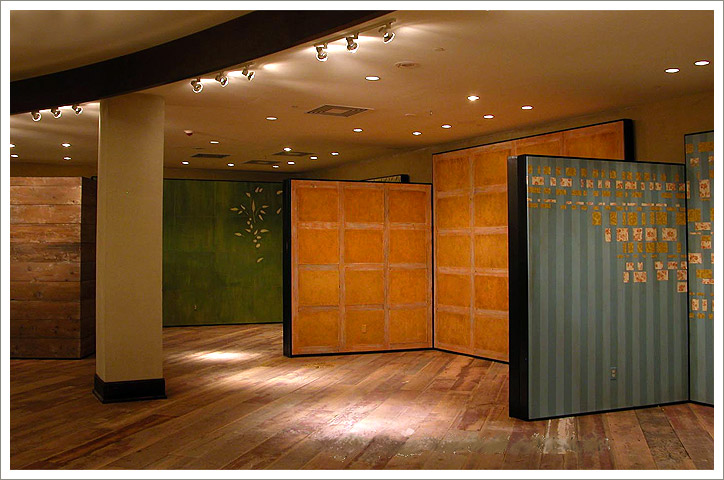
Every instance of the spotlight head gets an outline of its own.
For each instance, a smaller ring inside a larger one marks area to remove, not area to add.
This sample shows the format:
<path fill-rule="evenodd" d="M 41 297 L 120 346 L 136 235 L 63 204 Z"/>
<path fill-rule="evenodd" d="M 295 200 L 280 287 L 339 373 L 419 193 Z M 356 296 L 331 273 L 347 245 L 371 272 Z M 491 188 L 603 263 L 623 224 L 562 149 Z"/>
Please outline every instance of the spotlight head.
<path fill-rule="evenodd" d="M 203 89 L 203 85 L 199 77 L 190 82 L 192 89 L 194 93 L 200 93 Z"/>
<path fill-rule="evenodd" d="M 74 114 L 79 115 L 83 112 L 83 108 L 81 106 L 76 104 L 77 105 L 72 105 L 72 110 L 76 113 Z"/>
<path fill-rule="evenodd" d="M 37 122 L 41 120 L 42 116 L 39 111 L 32 111 L 31 114 L 32 118 L 34 122 Z"/>
<path fill-rule="evenodd" d="M 322 62 L 326 61 L 328 57 L 328 53 L 326 51 L 327 45 L 326 44 L 322 45 L 314 46 L 317 52 L 316 57 L 318 61 Z"/>
<path fill-rule="evenodd" d="M 255 72 L 254 71 L 250 71 L 248 66 L 244 66 L 242 70 L 242 76 L 243 76 L 247 77 L 248 81 L 250 81 L 254 78 L 255 74 Z"/>
<path fill-rule="evenodd" d="M 50 110 L 54 118 L 60 118 L 62 114 L 61 110 L 57 107 L 55 107 Z"/>
<path fill-rule="evenodd" d="M 380 28 L 379 32 L 383 32 L 383 43 L 387 44 L 391 42 L 394 38 L 395 37 L 395 33 L 391 31 L 391 24 L 387 24 Z"/>
<path fill-rule="evenodd" d="M 248 80 L 249 81 L 253 80 L 254 76 L 255 78 L 255 73 L 253 70 L 246 75 Z"/>
<path fill-rule="evenodd" d="M 229 81 L 228 77 L 222 72 L 220 72 L 215 78 L 216 81 L 219 82 L 222 87 L 224 87 L 228 85 Z"/>
<path fill-rule="evenodd" d="M 346 37 L 347 45 L 347 47 L 346 47 L 349 52 L 354 53 L 358 50 L 359 45 L 355 41 L 358 37 L 358 35 L 353 35 L 355 36 Z"/>

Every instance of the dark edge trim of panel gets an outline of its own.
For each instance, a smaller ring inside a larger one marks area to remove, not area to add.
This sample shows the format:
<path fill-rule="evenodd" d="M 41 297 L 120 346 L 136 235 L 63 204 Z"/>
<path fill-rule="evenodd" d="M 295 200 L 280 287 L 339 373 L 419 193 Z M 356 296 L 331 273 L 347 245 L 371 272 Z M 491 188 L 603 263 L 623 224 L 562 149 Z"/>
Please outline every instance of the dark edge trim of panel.
<path fill-rule="evenodd" d="M 553 416 L 530 418 L 525 420 L 534 421 L 549 420 L 582 416 L 587 415 L 596 415 L 624 411 L 633 411 L 647 408 L 660 407 L 690 403 L 700 403 L 687 400 L 681 400 L 669 402 L 659 403 L 637 406 L 622 407 L 614 409 L 604 410 L 596 410 L 584 412 L 565 414 Z M 706 406 L 712 406 L 705 404 L 700 404 Z"/>
<path fill-rule="evenodd" d="M 112 382 L 105 382 L 96 374 L 94 377 L 94 384 L 93 393 L 103 404 L 158 399 L 163 399 L 167 398 L 165 391 L 165 378 L 139 380 Z"/>
<path fill-rule="evenodd" d="M 687 268 L 687 285 L 686 300 L 687 304 L 686 313 L 687 351 L 687 398 L 691 402 L 691 385 L 692 381 L 691 358 L 691 321 L 690 317 L 691 313 L 691 302 L 690 295 L 691 287 L 690 270 L 688 261 L 689 245 L 689 216 L 688 197 L 690 194 L 690 190 L 688 186 L 688 160 L 686 151 L 687 139 L 688 134 L 685 134 L 683 143 L 684 149 L 684 163 L 683 168 L 684 172 L 685 196 L 684 200 L 685 208 L 685 226 L 686 236 L 685 245 Z"/>
<path fill-rule="evenodd" d="M 323 179 L 303 177 L 295 177 L 287 179 L 288 180 L 301 181 L 326 182 L 353 183 L 364 185 L 383 185 L 387 184 L 408 185 L 427 185 L 432 186 L 432 182 L 409 182 L 405 183 L 395 182 L 371 182 L 364 180 L 351 180 L 329 179 Z"/>
<path fill-rule="evenodd" d="M 204 327 L 223 327 L 227 326 L 232 327 L 246 326 L 257 325 L 278 325 L 284 323 L 281 321 L 260 322 L 238 323 L 215 323 L 193 324 L 185 324 L 163 325 L 163 328 L 167 328 Z"/>
<path fill-rule="evenodd" d="M 288 357 L 292 357 L 292 271 L 291 247 L 292 211 L 292 179 L 288 179 L 283 182 L 283 202 L 282 206 L 283 220 L 282 236 L 283 252 L 282 267 L 283 271 L 282 280 L 283 304 L 283 354 Z"/>
<path fill-rule="evenodd" d="M 15 114 L 53 107 L 87 102 L 147 89 L 222 70 L 293 47 L 316 40 L 323 40 L 325 36 L 348 29 L 391 13 L 391 11 L 353 10 L 258 10 L 195 33 L 133 53 L 64 71 L 13 81 L 10 85 L 10 113 Z"/>
<path fill-rule="evenodd" d="M 508 244 L 509 278 L 509 356 L 509 416 L 529 421 L 528 396 L 528 277 L 527 242 L 527 207 L 526 171 L 527 155 L 509 157 L 507 162 L 508 172 Z"/>
<path fill-rule="evenodd" d="M 36 360 L 43 361 L 47 360 L 51 361 L 60 360 L 68 360 L 72 361 L 86 359 L 94 355 L 95 353 L 95 347 L 94 350 L 85 354 L 86 355 L 71 357 L 60 357 L 52 356 L 54 357 L 46 356 L 48 357 L 40 356 L 13 356 L 11 353 L 10 360 Z"/>
<path fill-rule="evenodd" d="M 435 191 L 433 183 L 430 183 L 430 215 L 430 243 L 431 247 L 430 284 L 431 303 L 430 307 L 431 313 L 431 328 L 430 349 L 436 349 L 435 342 L 436 338 L 435 331 L 436 306 L 435 301 L 435 277 L 436 265 L 435 222 Z M 434 173 L 434 165 L 433 167 L 433 175 Z"/>
<path fill-rule="evenodd" d="M 503 364 L 509 365 L 509 362 L 484 356 L 466 353 L 459 352 L 436 347 L 432 349 L 435 350 L 447 353 L 464 356 L 493 362 Z"/>
<path fill-rule="evenodd" d="M 692 403 L 698 405 L 715 408 L 713 403 L 711 404 L 699 401 L 693 400 L 689 400 L 687 401 L 683 401 L 685 402 Z"/>
<path fill-rule="evenodd" d="M 531 138 L 557 133 L 597 126 L 604 125 L 612 123 L 623 122 L 624 144 L 624 157 L 626 161 L 635 161 L 633 122 L 632 120 L 623 118 L 614 120 L 591 124 L 578 126 L 531 135 L 501 140 L 483 144 L 473 145 L 441 151 L 432 153 L 433 156 L 436 155 L 454 152 L 474 148 Z M 568 158 L 583 158 L 581 157 L 565 157 Z"/>
<path fill-rule="evenodd" d="M 268 180 L 262 181 L 239 179 L 209 179 L 187 178 L 164 178 L 163 181 L 183 181 L 206 182 L 223 182 L 246 183 L 276 184 L 282 184 L 288 178 L 286 177 L 278 179 L 280 180 L 274 181 Z M 273 173 L 269 172 L 261 172 L 252 170 L 248 170 L 249 173 L 260 173 L 274 175 Z M 242 172 L 241 170 L 236 172 Z"/>
<path fill-rule="evenodd" d="M 632 161 L 636 161 L 635 144 L 634 127 L 633 120 L 629 119 L 622 119 L 623 124 L 623 128 L 624 156 L 624 160 L 634 162 Z"/>
<path fill-rule="evenodd" d="M 436 349 L 425 347 L 414 347 L 416 348 L 402 349 L 378 350 L 357 351 L 335 352 L 307 353 L 291 355 L 292 358 L 305 357 L 318 357 L 341 356 L 345 355 L 368 354 L 402 353 L 406 352 L 425 351 L 431 351 Z"/>

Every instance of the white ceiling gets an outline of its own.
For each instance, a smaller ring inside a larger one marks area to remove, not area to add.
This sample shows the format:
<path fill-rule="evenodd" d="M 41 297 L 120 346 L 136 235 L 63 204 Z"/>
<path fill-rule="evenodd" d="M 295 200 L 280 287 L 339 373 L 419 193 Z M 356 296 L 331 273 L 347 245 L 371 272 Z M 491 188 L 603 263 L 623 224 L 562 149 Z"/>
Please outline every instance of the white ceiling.
<path fill-rule="evenodd" d="M 376 29 L 360 34 L 360 48 L 354 55 L 346 51 L 344 39 L 330 45 L 329 61 L 317 62 L 312 44 L 300 46 L 254 61 L 256 76 L 252 82 L 234 77 L 225 89 L 211 79 L 200 94 L 192 93 L 188 80 L 145 91 L 166 99 L 166 167 L 180 167 L 183 160 L 192 162 L 184 168 L 227 169 L 226 162 L 235 162 L 235 169 L 284 172 L 300 172 L 389 153 L 543 123 L 569 117 L 713 90 L 713 65 L 698 67 L 692 63 L 701 59 L 714 60 L 713 13 L 689 11 L 399 11 L 384 18 L 394 18 L 395 40 L 385 45 Z M 20 158 L 11 160 L 41 163 L 95 164 L 97 156 L 97 105 L 87 105 L 84 113 L 77 117 L 68 111 L 58 120 L 45 111 L 41 122 L 32 122 L 28 114 L 11 117 L 11 139 Z M 345 105 L 372 109 L 350 118 L 328 117 L 304 113 L 323 104 Z M 318 155 L 318 161 L 302 158 L 293 166 L 286 165 L 285 158 L 272 155 L 286 146 Z M 231 154 L 224 160 L 195 160 L 188 157 L 201 151 Z M 282 160 L 282 168 L 242 165 L 247 160 Z M 398 68 L 395 64 L 402 61 L 418 63 L 418 68 Z M 365 81 L 365 75 L 380 75 L 380 82 Z M 676 75 L 663 72 L 672 65 L 681 69 Z M 465 98 L 473 93 L 481 97 L 474 103 Z M 74 144 L 69 150 L 59 146 L 64 140 Z M 535 109 L 523 112 L 521 105 L 532 104 Z M 489 112 L 496 116 L 491 121 L 481 117 Z M 264 120 L 271 115 L 278 117 L 277 122 Z M 196 132 L 190 137 L 182 132 L 186 129 Z M 61 160 L 71 151 L 72 161 Z M 358 126 L 363 133 L 352 132 Z"/>

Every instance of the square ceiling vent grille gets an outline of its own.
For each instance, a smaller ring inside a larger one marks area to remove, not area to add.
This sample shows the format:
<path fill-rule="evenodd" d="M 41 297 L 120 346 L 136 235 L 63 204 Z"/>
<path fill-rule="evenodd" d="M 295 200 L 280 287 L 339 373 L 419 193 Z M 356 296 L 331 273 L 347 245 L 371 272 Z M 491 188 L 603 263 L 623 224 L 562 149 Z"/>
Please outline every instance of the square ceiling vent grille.
<path fill-rule="evenodd" d="M 323 105 L 307 112 L 309 114 L 314 114 L 331 116 L 342 117 L 349 117 L 372 109 L 368 108 L 358 107 L 331 105 Z"/>

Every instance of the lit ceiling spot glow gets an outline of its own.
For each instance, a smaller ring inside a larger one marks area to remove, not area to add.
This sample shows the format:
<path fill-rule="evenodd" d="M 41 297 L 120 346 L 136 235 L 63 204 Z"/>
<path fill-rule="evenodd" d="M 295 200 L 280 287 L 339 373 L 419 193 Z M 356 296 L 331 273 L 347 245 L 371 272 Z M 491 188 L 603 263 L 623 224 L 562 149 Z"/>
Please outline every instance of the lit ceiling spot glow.
<path fill-rule="evenodd" d="M 381 77 L 377 76 L 366 76 L 365 79 L 369 81 L 376 81 L 380 80 Z"/>
<path fill-rule="evenodd" d="M 310 160 L 316 160 L 319 158 L 316 156 L 310 156 Z"/>
<path fill-rule="evenodd" d="M 270 121 L 274 121 L 278 119 L 277 117 L 273 116 L 270 116 L 266 117 L 266 120 Z"/>
<path fill-rule="evenodd" d="M 339 155 L 339 152 L 331 152 L 332 157 L 333 156 L 335 156 Z"/>
<path fill-rule="evenodd" d="M 188 165 L 190 163 L 187 161 L 182 161 L 181 163 L 184 165 Z"/>
<path fill-rule="evenodd" d="M 221 142 L 214 140 L 209 141 L 210 144 L 218 144 Z"/>
<path fill-rule="evenodd" d="M 533 108 L 533 106 L 529 105 L 525 105 L 520 108 L 523 110 L 532 110 Z"/>
<path fill-rule="evenodd" d="M 71 157 L 70 156 L 66 156 L 62 158 L 65 160 L 71 160 Z"/>
<path fill-rule="evenodd" d="M 672 74 L 677 73 L 681 70 L 679 68 L 671 67 L 673 68 L 668 68 L 664 71 L 667 73 Z"/>
<path fill-rule="evenodd" d="M 285 147 L 284 146 L 283 151 L 288 152 L 289 152 L 293 149 L 290 147 Z"/>
<path fill-rule="evenodd" d="M 228 163 L 227 166 L 229 167 L 233 167 L 236 165 L 233 163 Z"/>
<path fill-rule="evenodd" d="M 448 124 L 444 124 L 440 126 L 444 129 L 450 129 L 452 126 Z"/>
<path fill-rule="evenodd" d="M 352 130 L 355 131 L 353 132 L 359 133 L 363 131 L 363 129 L 361 128 L 356 128 Z"/>
<path fill-rule="evenodd" d="M 470 101 L 475 101 L 479 99 L 480 97 L 476 95 L 471 95 L 466 98 Z"/>
<path fill-rule="evenodd" d="M 296 163 L 293 161 L 288 161 L 287 164 L 289 165 L 293 165 Z"/>
<path fill-rule="evenodd" d="M 422 132 L 417 131 L 413 131 L 412 134 L 416 136 L 418 136 L 422 134 Z"/>
<path fill-rule="evenodd" d="M 494 118 L 494 115 L 491 114 L 487 114 L 482 117 L 486 119 L 490 119 Z"/>
<path fill-rule="evenodd" d="M 61 146 L 66 148 L 71 147 L 71 144 L 69 143 L 62 143 Z"/>
<path fill-rule="evenodd" d="M 694 62 L 694 65 L 699 66 L 703 66 L 708 65 L 711 63 L 707 60 L 701 60 Z"/>

